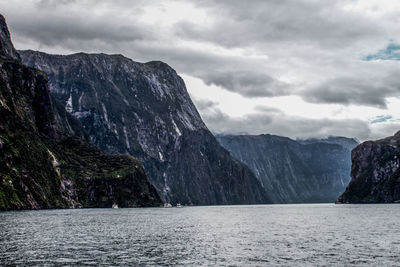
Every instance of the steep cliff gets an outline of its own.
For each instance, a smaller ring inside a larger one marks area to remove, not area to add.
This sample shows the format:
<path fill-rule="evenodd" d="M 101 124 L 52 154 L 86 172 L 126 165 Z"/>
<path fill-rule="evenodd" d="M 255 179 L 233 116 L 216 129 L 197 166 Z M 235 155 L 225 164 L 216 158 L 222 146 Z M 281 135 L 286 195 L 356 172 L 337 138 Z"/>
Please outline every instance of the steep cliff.
<path fill-rule="evenodd" d="M 247 165 L 255 174 L 274 203 L 299 203 L 322 202 L 334 202 L 337 198 L 344 190 L 350 179 L 350 152 L 353 147 L 357 145 L 356 141 L 352 139 L 337 137 L 333 137 L 325 139 L 312 139 L 297 141 L 284 137 L 269 135 L 240 135 L 238 136 L 230 135 L 224 136 L 217 136 L 218 142 L 224 147 L 236 158 Z"/>
<path fill-rule="evenodd" d="M 43 71 L 48 75 L 52 95 L 62 103 L 69 114 L 78 119 L 94 144 L 110 153 L 127 153 L 136 157 L 142 161 L 151 181 L 165 200 L 173 203 L 192 204 L 235 204 L 268 203 L 269 200 L 259 182 L 251 171 L 240 162 L 232 158 L 228 152 L 218 144 L 201 119 L 187 92 L 184 82 L 171 67 L 161 62 L 138 63 L 119 55 L 91 54 L 80 53 L 66 56 L 54 55 L 31 51 L 19 51 L 24 63 Z"/>
<path fill-rule="evenodd" d="M 20 61 L 18 53 L 14 50 L 4 18 L 0 15 L 0 156 L 0 210 L 21 209 L 92 207 L 110 207 L 114 202 L 124 207 L 162 205 L 161 201 L 155 190 L 149 182 L 140 163 L 130 156 L 120 156 L 106 154 L 95 147 L 75 137 L 67 135 L 60 130 L 64 124 L 57 121 L 53 111 L 55 109 L 52 103 L 46 75 L 41 71 L 24 66 Z"/>
<path fill-rule="evenodd" d="M 368 141 L 361 144 L 355 148 L 352 153 L 351 181 L 343 194 L 338 198 L 337 203 L 385 203 L 400 202 L 400 131 L 393 136 L 383 139 L 375 141 Z"/>
<path fill-rule="evenodd" d="M 20 60 L 20 57 L 18 53 L 15 49 L 11 41 L 11 36 L 7 25 L 4 17 L 0 14 L 0 58 L 5 59 L 9 59 Z"/>

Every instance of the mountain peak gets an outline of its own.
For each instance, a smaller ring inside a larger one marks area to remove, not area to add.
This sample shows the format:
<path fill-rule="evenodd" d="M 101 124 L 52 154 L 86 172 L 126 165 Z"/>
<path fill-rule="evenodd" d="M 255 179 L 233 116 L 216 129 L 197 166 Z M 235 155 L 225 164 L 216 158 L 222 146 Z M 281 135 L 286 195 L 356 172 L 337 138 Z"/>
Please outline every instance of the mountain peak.
<path fill-rule="evenodd" d="M 16 60 L 20 60 L 20 58 L 11 41 L 10 34 L 6 21 L 4 16 L 0 14 L 0 57 L 3 58 L 11 58 Z"/>
<path fill-rule="evenodd" d="M 270 202 L 259 182 L 251 171 L 247 167 L 231 157 L 229 153 L 219 145 L 202 120 L 190 98 L 183 80 L 168 64 L 158 61 L 140 63 L 119 55 L 93 54 L 78 54 L 62 56 L 20 51 L 23 62 L 32 67 L 36 67 L 48 74 L 53 96 L 64 105 L 65 111 L 78 120 L 85 128 L 94 144 L 110 153 L 127 153 L 133 155 L 142 161 L 152 182 L 164 200 L 172 203 L 191 204 L 197 205 L 266 203 Z"/>

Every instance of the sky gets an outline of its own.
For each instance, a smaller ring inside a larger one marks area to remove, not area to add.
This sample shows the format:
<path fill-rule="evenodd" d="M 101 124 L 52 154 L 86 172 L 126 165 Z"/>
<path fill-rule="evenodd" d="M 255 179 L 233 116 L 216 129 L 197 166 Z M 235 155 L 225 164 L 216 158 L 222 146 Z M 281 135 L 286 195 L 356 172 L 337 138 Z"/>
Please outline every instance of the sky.
<path fill-rule="evenodd" d="M 339 136 L 353 137 L 361 141 L 377 139 L 392 135 L 400 129 L 400 1 L 380 0 L 363 0 L 359 1 L 339 0 L 320 1 L 310 0 L 216 0 L 158 1 L 154 0 L 74 1 L 60 0 L 56 1 L 0 0 L 0 12 L 6 17 L 15 47 L 22 50 L 29 49 L 58 54 L 68 54 L 79 52 L 121 54 L 140 62 L 161 60 L 173 67 L 184 80 L 192 99 L 209 129 L 214 133 L 247 134 L 274 134 L 296 138 Z"/>

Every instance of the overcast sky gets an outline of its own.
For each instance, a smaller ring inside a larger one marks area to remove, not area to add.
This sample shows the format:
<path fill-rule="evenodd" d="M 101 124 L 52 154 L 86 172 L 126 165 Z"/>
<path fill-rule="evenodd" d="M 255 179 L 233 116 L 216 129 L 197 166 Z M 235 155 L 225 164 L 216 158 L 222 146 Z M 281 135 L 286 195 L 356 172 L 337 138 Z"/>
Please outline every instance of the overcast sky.
<path fill-rule="evenodd" d="M 149 0 L 125 1 L 59 1 L 0 0 L 1 12 L 7 19 L 16 49 L 32 49 L 50 53 L 65 54 L 77 52 L 101 52 L 122 54 L 136 61 L 162 60 L 172 66 L 184 79 L 194 102 L 208 127 L 215 133 L 248 133 L 252 134 L 271 133 L 295 138 L 320 137 L 331 135 L 354 137 L 363 140 L 380 138 L 394 134 L 400 127 L 400 1 L 371 0 L 354 1 L 274 0 L 250 1 L 240 0 L 153 1 Z"/>

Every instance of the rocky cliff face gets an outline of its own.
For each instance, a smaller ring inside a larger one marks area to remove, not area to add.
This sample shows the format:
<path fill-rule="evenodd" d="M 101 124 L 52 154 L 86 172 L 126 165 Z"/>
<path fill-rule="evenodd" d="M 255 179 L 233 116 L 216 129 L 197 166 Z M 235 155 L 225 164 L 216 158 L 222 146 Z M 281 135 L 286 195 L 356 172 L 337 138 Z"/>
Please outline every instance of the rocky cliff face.
<path fill-rule="evenodd" d="M 20 57 L 18 53 L 15 49 L 11 41 L 11 37 L 4 17 L 0 14 L 0 58 L 7 59 L 21 60 L 20 59 Z"/>
<path fill-rule="evenodd" d="M 337 203 L 391 203 L 400 201 L 400 131 L 393 136 L 381 140 L 364 142 L 355 148 L 352 153 L 351 181 L 343 194 L 338 198 Z"/>
<path fill-rule="evenodd" d="M 259 182 L 248 168 L 230 156 L 228 152 L 221 147 L 202 121 L 187 92 L 184 82 L 171 67 L 161 62 L 138 63 L 119 55 L 91 54 L 80 53 L 66 56 L 52 55 L 31 51 L 20 51 L 23 62 L 44 72 L 49 76 L 51 92 L 65 107 L 66 112 L 80 121 L 93 143 L 104 150 L 114 153 L 125 153 L 133 155 L 142 161 L 151 181 L 165 200 L 173 203 L 192 204 L 234 204 L 267 203 L 269 200 Z"/>
<path fill-rule="evenodd" d="M 269 135 L 260 135 L 256 136 L 248 135 L 240 135 L 238 136 L 228 135 L 226 136 L 217 136 L 218 141 L 224 147 L 236 158 L 247 165 L 256 175 L 271 198 L 274 203 L 289 203 L 334 202 L 337 198 L 344 190 L 350 179 L 350 150 L 358 144 L 354 139 L 342 138 L 312 139 L 297 141 L 284 137 Z"/>
<path fill-rule="evenodd" d="M 25 66 L 20 62 L 18 53 L 14 50 L 4 18 L 0 14 L 0 150 L 0 210 L 81 207 L 110 207 L 114 202 L 124 207 L 161 205 L 162 203 L 154 188 L 149 182 L 140 163 L 130 156 L 119 156 L 106 154 L 92 145 L 64 133 L 60 129 L 65 128 L 64 124 L 57 121 L 53 111 L 56 110 L 52 103 L 46 76 L 43 72 Z M 59 118 L 63 115 L 58 112 Z"/>

